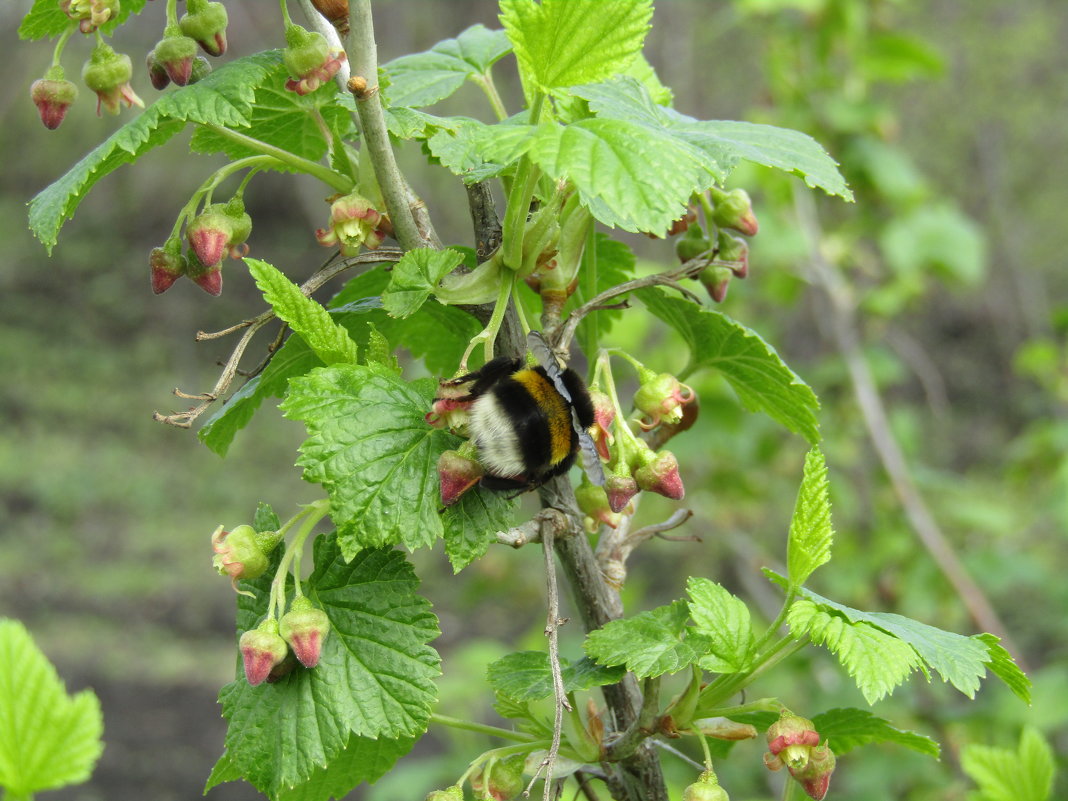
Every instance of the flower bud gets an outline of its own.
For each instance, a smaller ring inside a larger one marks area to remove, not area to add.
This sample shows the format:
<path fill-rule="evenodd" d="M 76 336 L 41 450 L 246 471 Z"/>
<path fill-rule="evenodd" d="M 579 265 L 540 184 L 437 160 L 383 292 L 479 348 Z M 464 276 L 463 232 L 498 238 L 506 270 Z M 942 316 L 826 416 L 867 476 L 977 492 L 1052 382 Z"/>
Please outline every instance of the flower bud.
<path fill-rule="evenodd" d="M 592 387 L 588 392 L 594 409 L 594 422 L 589 432 L 596 446 L 600 458 L 607 461 L 610 457 L 609 445 L 613 443 L 614 437 L 610 432 L 610 428 L 616 416 L 615 407 L 608 395 Z"/>
<path fill-rule="evenodd" d="M 721 229 L 717 236 L 717 261 L 727 263 L 723 266 L 728 267 L 736 278 L 744 279 L 748 274 L 748 265 L 749 245 L 745 240 L 731 235 Z"/>
<path fill-rule="evenodd" d="M 221 264 L 216 264 L 209 267 L 204 265 L 199 259 L 194 250 L 189 250 L 186 255 L 186 275 L 204 291 L 213 296 L 220 296 L 222 289 L 222 283 Z"/>
<path fill-rule="evenodd" d="M 338 31 L 342 37 L 349 32 L 349 0 L 312 0 L 312 4 Z"/>
<path fill-rule="evenodd" d="M 216 554 L 213 558 L 213 565 L 220 574 L 230 576 L 233 581 L 241 579 L 253 579 L 259 577 L 266 571 L 269 561 L 252 526 L 240 525 L 230 532 L 225 531 L 221 525 L 216 529 L 211 538 L 213 550 Z"/>
<path fill-rule="evenodd" d="M 798 716 L 784 709 L 781 713 L 779 719 L 767 729 L 767 743 L 771 754 L 792 770 L 805 767 L 809 759 L 812 749 L 819 744 L 819 736 L 810 720 Z"/>
<path fill-rule="evenodd" d="M 443 506 L 449 506 L 457 502 L 462 495 L 479 481 L 484 474 L 484 467 L 473 457 L 473 453 L 466 453 L 462 450 L 448 450 L 442 453 L 437 464 L 439 476 L 441 497 Z"/>
<path fill-rule="evenodd" d="M 648 419 L 638 423 L 646 431 L 662 423 L 677 424 L 682 418 L 684 405 L 692 402 L 697 397 L 690 387 L 680 382 L 673 375 L 666 373 L 657 374 L 642 367 L 640 371 L 640 385 L 634 397 L 634 403 L 637 409 L 644 413 Z"/>
<path fill-rule="evenodd" d="M 385 238 L 388 220 L 365 198 L 358 194 L 353 193 L 337 198 L 332 202 L 330 228 L 316 230 L 316 237 L 320 244 L 330 247 L 339 246 L 342 256 L 356 256 L 359 252 L 361 245 L 373 250 L 377 248 Z"/>
<path fill-rule="evenodd" d="M 153 67 L 162 67 L 171 81 L 178 86 L 184 86 L 188 84 L 191 77 L 193 64 L 197 51 L 197 43 L 190 37 L 178 34 L 176 30 L 169 28 L 164 38 L 158 42 L 152 51 L 153 63 L 150 67 L 150 77 L 153 71 Z M 153 86 L 157 81 L 153 77 Z"/>
<path fill-rule="evenodd" d="M 154 248 L 150 253 L 149 261 L 151 274 L 151 285 L 153 293 L 160 294 L 169 289 L 177 279 L 186 273 L 187 265 L 186 260 L 182 254 L 180 241 L 176 238 L 167 241 L 163 246 Z"/>
<path fill-rule="evenodd" d="M 424 801 L 463 801 L 463 791 L 460 786 L 455 785 L 443 790 L 434 790 L 427 794 Z"/>
<path fill-rule="evenodd" d="M 698 781 L 686 787 L 683 793 L 683 801 L 729 801 L 729 796 L 719 783 L 715 773 L 711 770 L 706 770 L 700 774 Z"/>
<path fill-rule="evenodd" d="M 448 429 L 459 432 L 466 432 L 469 413 L 473 400 L 470 395 L 471 382 L 458 382 L 454 379 L 440 381 L 438 391 L 430 411 L 425 416 L 425 422 L 433 427 Z"/>
<path fill-rule="evenodd" d="M 279 621 L 279 634 L 287 642 L 299 661 L 307 668 L 315 668 L 320 658 L 322 645 L 330 631 L 330 620 L 323 610 L 315 607 L 307 597 L 301 596 L 293 600 L 289 610 Z"/>
<path fill-rule="evenodd" d="M 292 78 L 285 83 L 285 88 L 300 95 L 305 95 L 315 91 L 335 75 L 346 58 L 344 51 L 330 51 L 327 39 L 317 32 L 310 32 L 298 25 L 291 25 L 286 28 L 287 46 L 283 52 L 283 60 Z"/>
<path fill-rule="evenodd" d="M 222 204 L 214 204 L 186 225 L 186 236 L 200 263 L 209 269 L 220 264 L 228 249 L 233 232 L 233 219 L 223 212 Z"/>
<path fill-rule="evenodd" d="M 146 66 L 152 86 L 158 91 L 162 91 L 170 84 L 171 80 L 165 67 L 158 59 L 154 48 L 146 55 Z"/>
<path fill-rule="evenodd" d="M 227 244 L 231 258 L 240 258 L 247 254 L 248 248 L 245 243 L 252 231 L 252 218 L 247 214 L 241 195 L 236 195 L 222 207 L 223 212 L 231 221 L 231 234 Z"/>
<path fill-rule="evenodd" d="M 685 493 L 679 472 L 678 464 L 675 456 L 670 452 L 665 450 L 658 453 L 634 472 L 634 478 L 641 489 L 651 491 L 674 500 L 681 500 Z"/>
<path fill-rule="evenodd" d="M 582 482 L 575 490 L 576 501 L 581 511 L 598 524 L 605 525 L 615 529 L 620 521 L 620 516 L 611 509 L 605 487 L 599 486 L 589 482 L 584 475 Z"/>
<path fill-rule="evenodd" d="M 223 54 L 227 47 L 226 30 L 228 22 L 228 16 L 224 5 L 220 2 L 210 2 L 206 0 L 186 0 L 186 12 L 178 22 L 183 34 L 192 39 L 209 55 L 217 57 Z"/>
<path fill-rule="evenodd" d="M 618 513 L 623 512 L 632 498 L 639 492 L 639 487 L 636 481 L 632 476 L 609 472 L 606 478 L 604 488 L 611 511 Z"/>
<path fill-rule="evenodd" d="M 690 225 L 683 236 L 676 241 L 675 248 L 676 255 L 681 263 L 695 259 L 712 250 L 712 244 L 699 225 Z"/>
<path fill-rule="evenodd" d="M 525 759 L 524 755 L 514 755 L 495 762 L 486 776 L 486 771 L 480 769 L 470 777 L 471 785 L 478 798 L 491 798 L 497 801 L 507 801 L 516 797 L 524 789 L 525 783 L 522 776 Z"/>
<path fill-rule="evenodd" d="M 734 274 L 730 268 L 722 265 L 710 265 L 699 274 L 698 279 L 708 292 L 714 302 L 721 303 L 726 298 L 730 281 Z"/>
<path fill-rule="evenodd" d="M 826 744 L 813 749 L 806 765 L 798 769 L 790 768 L 791 776 L 800 783 L 807 794 L 816 801 L 822 801 L 828 792 L 830 779 L 836 764 L 835 755 Z"/>
<path fill-rule="evenodd" d="M 80 33 L 90 34 L 117 14 L 120 8 L 120 0 L 61 0 L 60 7 L 71 19 L 78 20 Z"/>
<path fill-rule="evenodd" d="M 89 59 L 83 67 L 82 78 L 87 87 L 98 95 L 97 113 L 99 117 L 102 107 L 112 114 L 118 114 L 120 102 L 125 102 L 128 108 L 136 104 L 143 108 L 143 102 L 133 91 L 129 83 L 132 73 L 132 62 L 128 55 L 118 54 L 108 45 L 101 43 L 95 47 Z"/>
<path fill-rule="evenodd" d="M 50 130 L 54 130 L 59 127 L 66 115 L 68 109 L 77 97 L 78 91 L 76 85 L 63 77 L 63 72 L 61 68 L 57 70 L 49 70 L 45 78 L 39 79 L 31 85 L 31 98 L 38 110 L 42 123 Z"/>
<path fill-rule="evenodd" d="M 742 189 L 736 189 L 726 193 L 713 187 L 710 193 L 715 204 L 711 220 L 719 227 L 733 229 L 747 236 L 755 236 L 758 232 L 758 222 L 753 211 L 750 199 L 746 191 Z"/>
<path fill-rule="evenodd" d="M 246 678 L 250 685 L 256 686 L 264 682 L 274 668 L 282 663 L 288 652 L 287 644 L 278 633 L 278 622 L 269 618 L 262 622 L 258 628 L 247 631 L 240 637 L 239 646 L 242 656 Z"/>

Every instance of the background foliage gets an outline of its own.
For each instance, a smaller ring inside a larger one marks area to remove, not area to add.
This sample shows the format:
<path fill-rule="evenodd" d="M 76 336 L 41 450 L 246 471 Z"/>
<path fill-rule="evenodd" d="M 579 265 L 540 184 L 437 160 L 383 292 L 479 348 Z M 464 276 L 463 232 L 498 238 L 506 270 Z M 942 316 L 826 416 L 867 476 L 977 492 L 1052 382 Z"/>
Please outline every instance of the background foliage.
<path fill-rule="evenodd" d="M 1067 12 L 1053 0 L 1008 6 L 994 1 L 861 4 L 888 33 L 876 41 L 822 41 L 819 34 L 851 20 L 811 20 L 824 3 L 745 0 L 712 4 L 678 0 L 658 6 L 647 53 L 684 111 L 701 117 L 754 119 L 807 130 L 839 158 L 859 203 L 823 208 L 828 250 L 850 253 L 848 280 L 862 295 L 861 341 L 917 480 L 957 552 L 1003 616 L 1036 683 L 1031 711 L 993 684 L 972 705 L 937 683 L 912 682 L 874 711 L 944 743 L 942 764 L 897 748 L 866 749 L 836 774 L 833 792 L 868 799 L 955 799 L 972 786 L 959 769 L 958 747 L 967 742 L 1015 750 L 1026 722 L 1064 751 L 1068 746 L 1067 587 L 1060 577 L 1068 532 L 1067 366 L 1068 280 L 1061 266 L 1066 182 L 1055 177 L 1058 131 L 1064 131 Z M 80 210 L 52 261 L 25 230 L 24 202 L 81 156 L 85 139 L 101 139 L 116 123 L 95 118 L 84 97 L 59 131 L 45 136 L 24 88 L 47 64 L 48 52 L 14 42 L 14 29 L 28 2 L 0 8 L 13 57 L 7 61 L 0 221 L 7 247 L 0 318 L 6 379 L 0 398 L 8 423 L 0 474 L 5 522 L 0 577 L 0 613 L 23 620 L 74 691 L 91 685 L 102 698 L 107 748 L 92 783 L 61 792 L 66 798 L 193 797 L 219 752 L 224 731 L 213 696 L 233 672 L 232 595 L 208 568 L 207 534 L 219 523 L 247 518 L 265 495 L 279 507 L 308 499 L 297 469 L 279 475 L 303 435 L 297 425 L 263 414 L 223 463 L 187 434 L 153 424 L 150 413 L 175 405 L 167 389 L 209 386 L 224 345 L 193 345 L 193 332 L 219 328 L 261 306 L 252 278 L 230 269 L 224 297 L 210 303 L 187 281 L 160 298 L 148 293 L 147 251 L 166 237 L 179 198 L 199 179 L 180 165 L 188 139 L 179 136 L 135 169 L 110 176 Z M 725 309 L 739 319 L 765 321 L 764 334 L 817 391 L 834 493 L 837 561 L 850 569 L 828 571 L 820 590 L 860 607 L 896 611 L 960 632 L 978 629 L 911 533 L 868 445 L 842 363 L 797 263 L 804 242 L 788 222 L 788 190 L 755 169 L 736 177 L 753 192 L 762 232 L 752 243 L 750 280 L 733 284 Z M 743 416 L 723 385 L 704 380 L 700 431 L 676 444 L 702 543 L 658 543 L 632 562 L 625 600 L 634 611 L 670 600 L 694 559 L 726 587 L 775 607 L 754 568 L 775 563 L 793 504 L 805 444 L 759 416 Z M 414 555 L 441 624 L 445 674 L 441 695 L 468 717 L 488 696 L 476 677 L 509 646 L 539 648 L 542 595 L 538 553 L 492 551 L 456 585 L 433 579 L 453 572 L 441 551 Z M 497 28 L 495 2 L 379 3 L 376 12 L 381 59 L 424 49 L 478 21 Z M 326 206 L 310 194 L 301 213 L 272 202 L 271 191 L 292 192 L 290 179 L 269 175 L 249 199 L 256 225 L 251 244 L 278 265 L 306 257 Z M 369 798 L 417 797 L 454 776 L 467 743 L 460 739 L 421 745 Z M 815 651 L 812 664 L 781 673 L 779 695 L 811 694 L 813 709 L 864 702 Z M 230 3 L 232 51 L 247 52 L 278 36 L 277 20 L 248 0 Z M 467 238 L 462 189 L 442 176 L 440 185 L 422 186 L 446 240 Z M 736 798 L 766 798 L 769 791 L 725 764 L 720 776 Z M 639 315 L 615 332 L 623 345 L 648 339 L 649 322 Z M 665 334 L 661 354 L 664 369 L 684 367 L 682 343 Z M 147 46 L 158 37 L 158 14 L 136 22 Z M 231 784 L 212 791 L 219 798 L 253 797 L 250 788 Z M 905 33 L 923 40 L 911 59 L 900 59 Z"/>

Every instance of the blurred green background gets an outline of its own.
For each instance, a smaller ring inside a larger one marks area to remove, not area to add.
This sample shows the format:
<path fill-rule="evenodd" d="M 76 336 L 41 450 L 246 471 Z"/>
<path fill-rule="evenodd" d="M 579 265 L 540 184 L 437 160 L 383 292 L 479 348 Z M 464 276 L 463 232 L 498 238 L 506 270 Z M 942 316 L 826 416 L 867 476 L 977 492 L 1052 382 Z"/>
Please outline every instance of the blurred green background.
<path fill-rule="evenodd" d="M 751 242 L 751 276 L 733 284 L 723 310 L 765 335 L 820 396 L 838 531 L 835 560 L 814 582 L 815 589 L 856 607 L 897 612 L 968 634 L 978 627 L 909 526 L 868 438 L 839 345 L 831 333 L 796 212 L 819 214 L 821 249 L 857 300 L 856 350 L 871 369 L 915 481 L 956 554 L 997 611 L 1036 684 L 1031 710 L 993 683 L 972 702 L 919 676 L 874 712 L 941 741 L 941 763 L 892 748 L 866 748 L 841 760 L 830 798 L 963 800 L 970 786 L 956 759 L 963 743 L 1014 744 L 1024 723 L 1036 725 L 1062 756 L 1068 747 L 1068 372 L 1067 169 L 1062 154 L 1068 122 L 1068 7 L 1060 1 L 665 0 L 658 3 L 646 54 L 675 94 L 676 109 L 700 118 L 742 118 L 801 128 L 829 147 L 857 194 L 857 203 L 796 200 L 796 181 L 745 169 L 733 181 L 752 193 L 762 232 Z M 222 461 L 187 432 L 154 423 L 150 414 L 184 408 L 169 390 L 209 390 L 231 340 L 196 344 L 192 337 L 258 313 L 264 304 L 237 262 L 225 268 L 225 293 L 214 300 L 185 280 L 159 298 L 149 292 L 147 253 L 166 237 L 179 206 L 217 162 L 187 159 L 183 136 L 100 182 L 66 228 L 52 259 L 26 230 L 25 203 L 119 124 L 96 116 L 87 89 L 57 132 L 43 130 L 27 87 L 49 65 L 51 47 L 17 41 L 15 29 L 30 0 L 0 5 L 5 46 L 0 211 L 5 258 L 0 275 L 0 403 L 7 429 L 0 441 L 0 614 L 24 621 L 72 689 L 92 687 L 104 703 L 106 751 L 91 782 L 55 794 L 66 799 L 195 798 L 221 749 L 224 726 L 213 697 L 234 672 L 233 595 L 211 568 L 208 537 L 216 525 L 246 522 L 261 499 L 285 516 L 315 495 L 292 466 L 302 431 L 269 410 L 259 416 Z M 676 445 L 700 543 L 654 541 L 632 560 L 624 597 L 634 611 L 680 596 L 687 573 L 710 575 L 771 614 L 777 602 L 758 569 L 780 563 L 805 447 L 764 418 L 745 414 L 717 378 L 703 376 L 701 423 Z M 453 579 L 440 551 L 413 556 L 443 625 L 442 713 L 493 718 L 488 688 L 478 681 L 487 662 L 516 647 L 542 647 L 543 593 L 539 553 L 500 549 Z M 251 252 L 300 277 L 313 271 L 324 256 L 311 235 L 327 214 L 320 189 L 288 178 L 262 175 L 246 196 L 254 222 Z M 375 5 L 381 61 L 424 49 L 478 21 L 498 28 L 494 2 L 395 0 Z M 393 801 L 449 783 L 488 741 L 434 735 L 363 798 Z M 815 652 L 771 674 L 753 693 L 775 695 L 803 714 L 865 702 L 824 653 Z M 416 147 L 401 156 L 446 242 L 469 242 L 462 190 L 456 178 L 427 171 Z M 281 42 L 276 3 L 230 0 L 230 58 Z M 686 360 L 679 343 L 635 311 L 612 337 L 658 369 L 679 369 Z M 718 769 L 734 800 L 772 798 L 778 780 L 760 767 L 761 743 L 744 743 Z M 137 66 L 162 29 L 163 3 L 154 3 L 115 39 Z M 629 239 L 643 259 L 672 262 L 671 243 Z M 468 85 L 445 110 L 484 109 L 476 89 Z M 693 770 L 668 755 L 665 766 L 678 789 L 693 779 Z M 257 797 L 248 787 L 227 785 L 211 792 L 219 800 Z M 64 62 L 73 77 L 89 49 L 74 41 Z M 667 516 L 669 505 L 647 502 L 640 513 L 650 523 Z M 148 103 L 155 95 L 141 69 L 133 84 Z M 578 631 L 570 631 L 564 652 L 578 652 Z M 515 111 L 515 81 L 501 80 Z"/>

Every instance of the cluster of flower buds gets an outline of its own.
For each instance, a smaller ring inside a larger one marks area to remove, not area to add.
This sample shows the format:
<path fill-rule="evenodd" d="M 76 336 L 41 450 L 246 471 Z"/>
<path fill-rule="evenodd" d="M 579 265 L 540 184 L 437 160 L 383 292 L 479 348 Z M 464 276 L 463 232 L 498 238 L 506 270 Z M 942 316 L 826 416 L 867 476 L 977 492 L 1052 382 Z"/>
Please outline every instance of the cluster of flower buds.
<path fill-rule="evenodd" d="M 185 233 L 189 244 L 189 251 L 182 262 L 168 265 L 168 274 L 179 269 L 205 291 L 216 296 L 222 292 L 221 264 L 224 257 L 241 258 L 248 253 L 247 239 L 251 232 L 252 224 L 251 218 L 245 211 L 241 196 L 234 196 L 229 202 L 210 205 L 187 224 Z M 176 279 L 176 275 L 169 282 L 161 281 L 159 292 L 165 291 Z M 157 269 L 153 263 L 153 287 L 155 292 L 157 284 Z"/>
<path fill-rule="evenodd" d="M 519 754 L 496 761 L 484 769 L 480 769 L 471 776 L 470 783 L 478 799 L 493 799 L 497 801 L 508 801 L 517 797 L 524 790 L 523 770 L 526 756 Z"/>
<path fill-rule="evenodd" d="M 109 45 L 101 42 L 94 49 L 89 59 L 83 67 L 82 76 L 85 85 L 98 96 L 97 114 L 103 109 L 112 114 L 119 114 L 120 103 L 124 103 L 129 107 L 136 105 L 143 108 L 143 102 L 132 89 L 129 82 L 132 76 L 132 62 L 128 55 L 116 53 Z"/>
<path fill-rule="evenodd" d="M 220 574 L 229 576 L 235 584 L 237 580 L 258 578 L 266 571 L 269 562 L 268 557 L 282 538 L 277 532 L 256 532 L 251 525 L 241 525 L 228 532 L 220 525 L 213 533 L 211 539 L 214 552 L 213 565 Z"/>
<path fill-rule="evenodd" d="M 317 229 L 315 236 L 318 242 L 326 247 L 339 247 L 342 256 L 354 256 L 358 254 L 362 245 L 370 250 L 377 249 L 387 235 L 392 234 L 392 226 L 387 217 L 373 207 L 370 201 L 355 192 L 332 200 L 329 228 Z"/>
<path fill-rule="evenodd" d="M 80 31 L 84 34 L 89 34 L 93 32 L 117 15 L 120 9 L 120 0 L 61 0 L 59 4 L 64 13 L 71 19 L 78 21 Z"/>
<path fill-rule="evenodd" d="M 290 611 L 283 615 L 280 621 L 268 617 L 256 628 L 245 632 L 238 641 L 246 677 L 250 685 L 254 686 L 265 682 L 272 683 L 292 672 L 298 661 L 308 668 L 314 668 L 320 660 L 323 645 L 330 631 L 329 618 L 323 610 L 316 608 L 304 595 L 293 600 Z"/>
<path fill-rule="evenodd" d="M 749 237 L 757 234 L 759 227 L 749 196 L 742 188 L 726 192 L 713 186 L 709 193 L 712 203 L 712 212 L 708 221 L 713 231 L 707 235 L 698 225 L 689 225 L 685 230 L 685 235 L 676 242 L 676 254 L 682 263 L 705 257 L 711 261 L 698 275 L 698 279 L 716 303 L 724 301 L 732 278 L 744 279 L 748 274 L 748 243 L 743 239 L 728 233 L 728 228 Z"/>
<path fill-rule="evenodd" d="M 77 97 L 78 93 L 77 86 L 66 78 L 63 69 L 57 65 L 48 70 L 45 77 L 34 82 L 31 87 L 31 97 L 38 110 L 42 123 L 50 130 L 55 130 L 62 123 L 68 109 Z"/>
<path fill-rule="evenodd" d="M 828 791 L 830 779 L 835 767 L 836 759 L 828 745 L 819 745 L 820 738 L 811 721 L 783 710 L 778 721 L 768 728 L 767 739 L 769 750 L 764 756 L 765 765 L 772 770 L 778 770 L 785 766 L 795 780 L 799 782 L 807 794 L 816 801 L 822 801 Z"/>
<path fill-rule="evenodd" d="M 283 59 L 291 77 L 285 84 L 285 88 L 300 95 L 305 95 L 315 91 L 333 78 L 346 58 L 344 51 L 331 51 L 328 43 L 324 36 L 317 32 L 311 32 L 298 25 L 288 25 L 285 32 L 287 46 L 283 52 Z"/>
<path fill-rule="evenodd" d="M 683 801 L 729 801 L 729 796 L 719 783 L 718 779 L 714 771 L 706 770 L 701 773 L 696 782 L 686 787 L 683 793 Z"/>

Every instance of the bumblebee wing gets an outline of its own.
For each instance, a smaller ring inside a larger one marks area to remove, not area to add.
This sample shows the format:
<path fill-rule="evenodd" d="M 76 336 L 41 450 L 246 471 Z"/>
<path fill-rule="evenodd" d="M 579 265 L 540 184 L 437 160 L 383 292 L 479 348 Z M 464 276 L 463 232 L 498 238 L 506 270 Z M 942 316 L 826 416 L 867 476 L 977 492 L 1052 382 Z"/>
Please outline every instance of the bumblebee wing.
<path fill-rule="evenodd" d="M 570 404 L 573 427 L 578 437 L 582 465 L 590 481 L 600 486 L 605 483 L 603 467 L 595 445 L 587 430 L 582 425 L 574 405 L 574 400 L 563 379 L 560 365 L 548 344 L 539 332 L 532 331 L 528 334 L 527 346 L 544 369 L 559 393 Z"/>

